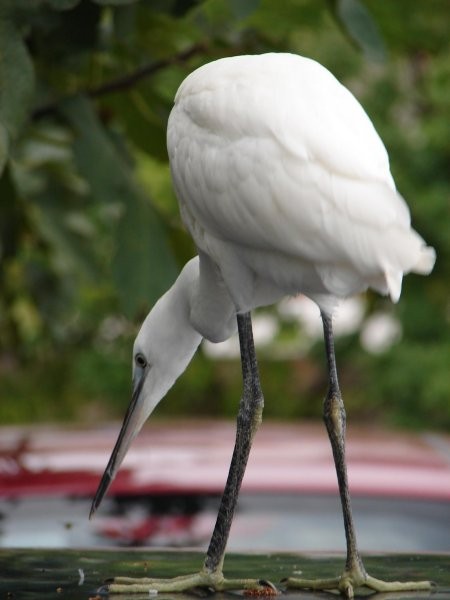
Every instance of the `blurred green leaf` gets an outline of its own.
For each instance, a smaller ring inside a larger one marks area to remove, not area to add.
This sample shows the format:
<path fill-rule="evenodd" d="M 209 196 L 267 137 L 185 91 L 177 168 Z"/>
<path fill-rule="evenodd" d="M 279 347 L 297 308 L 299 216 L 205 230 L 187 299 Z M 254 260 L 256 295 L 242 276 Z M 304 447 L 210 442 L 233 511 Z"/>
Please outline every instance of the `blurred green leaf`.
<path fill-rule="evenodd" d="M 250 15 L 257 10 L 261 3 L 261 0 L 229 0 L 233 12 L 236 19 L 240 20 L 244 19 Z"/>
<path fill-rule="evenodd" d="M 445 57 L 445 49 L 448 45 L 449 36 L 448 25 L 448 15 L 449 7 L 448 0 L 431 0 L 427 2 L 416 2 L 412 11 L 411 0 L 396 0 L 392 2 L 385 2 L 378 0 L 363 0 L 366 6 L 382 29 L 384 39 L 391 53 L 397 51 L 402 55 L 419 50 L 429 52 L 435 55 L 443 53 L 442 57 Z"/>
<path fill-rule="evenodd" d="M 324 16 L 327 12 L 322 9 L 324 5 L 303 0 L 293 2 L 289 1 L 284 3 L 281 11 L 279 3 L 262 1 L 260 7 L 250 15 L 246 25 L 252 28 L 263 40 L 263 50 L 280 51 L 289 51 L 296 52 L 314 57 L 310 50 L 303 47 L 296 48 L 290 43 L 292 38 L 299 36 L 304 44 L 310 37 L 315 40 L 311 47 L 314 51 L 320 45 L 319 36 L 327 37 L 328 31 L 323 27 Z"/>
<path fill-rule="evenodd" d="M 176 265 L 167 243 L 167 237 L 160 219 L 134 180 L 129 165 L 115 147 L 95 113 L 90 102 L 85 97 L 77 96 L 64 103 L 62 111 L 73 127 L 75 134 L 74 148 L 75 158 L 80 172 L 89 183 L 93 197 L 98 201 L 106 204 L 117 203 L 121 206 L 122 216 L 118 224 L 115 236 L 116 248 L 112 262 L 113 274 L 124 311 L 131 316 L 157 299 L 172 283 L 176 275 Z"/>
<path fill-rule="evenodd" d="M 236 19 L 233 14 L 231 4 L 226 0 L 204 0 L 195 7 L 190 13 L 189 17 L 192 21 L 202 32 L 204 36 L 218 38 L 225 36 Z"/>
<path fill-rule="evenodd" d="M 124 172 L 125 167 L 117 156 L 117 152 L 94 111 L 89 100 L 80 95 L 71 98 L 63 102 L 60 108 L 61 112 L 68 120 L 75 134 L 73 146 L 76 163 L 81 174 L 89 183 L 93 198 L 97 201 L 106 203 L 117 201 L 122 201 L 122 195 L 129 185 L 123 181 L 128 178 L 128 173 Z"/>
<path fill-rule="evenodd" d="M 32 63 L 25 45 L 19 32 L 13 23 L 7 18 L 0 18 L 0 173 L 6 162 L 10 143 L 17 135 L 28 115 L 34 87 L 34 72 Z"/>
<path fill-rule="evenodd" d="M 384 43 L 380 34 L 377 26 L 366 7 L 358 0 L 334 0 L 334 5 L 337 16 L 343 25 L 350 38 L 360 47 L 369 59 L 377 61 L 383 61 L 386 55 Z"/>
<path fill-rule="evenodd" d="M 116 241 L 116 250 L 113 260 L 113 275 L 124 312 L 129 316 L 134 316 L 138 312 L 147 311 L 155 302 L 172 284 L 176 277 L 177 271 L 174 259 L 168 249 L 166 234 L 156 213 L 145 199 L 139 193 L 128 199 L 125 212 L 118 226 Z"/>
<path fill-rule="evenodd" d="M 95 280 L 97 273 L 92 247 L 95 243 L 94 231 L 90 231 L 89 235 L 73 228 L 71 221 L 71 205 L 68 190 L 55 182 L 34 197 L 34 202 L 37 209 L 35 218 L 36 224 L 42 236 L 54 249 L 53 258 L 56 269 L 61 275 L 70 273 L 78 270 L 93 280 Z"/>
<path fill-rule="evenodd" d="M 148 153 L 162 160 L 167 160 L 166 139 L 166 125 L 170 108 L 152 88 L 145 83 L 126 96 L 115 95 L 102 103 L 115 114 L 119 114 L 122 125 L 128 137 L 133 140 L 133 144 Z"/>

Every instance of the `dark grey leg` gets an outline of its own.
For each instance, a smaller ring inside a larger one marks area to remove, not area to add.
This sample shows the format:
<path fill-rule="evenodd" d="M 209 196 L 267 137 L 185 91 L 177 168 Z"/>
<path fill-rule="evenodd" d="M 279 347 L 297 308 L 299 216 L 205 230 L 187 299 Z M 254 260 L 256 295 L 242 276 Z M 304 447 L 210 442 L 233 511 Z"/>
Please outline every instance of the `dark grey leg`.
<path fill-rule="evenodd" d="M 346 570 L 357 570 L 364 578 L 366 574 L 358 551 L 349 492 L 345 453 L 346 413 L 339 386 L 336 365 L 331 317 L 322 313 L 325 347 L 328 366 L 329 386 L 324 402 L 323 411 L 323 416 L 331 444 L 335 465 L 342 507 L 347 548 Z"/>
<path fill-rule="evenodd" d="M 345 455 L 345 441 L 346 419 L 345 410 L 339 387 L 337 374 L 331 316 L 322 313 L 325 347 L 328 366 L 329 386 L 324 402 L 324 420 L 332 447 L 342 507 L 347 547 L 347 555 L 345 568 L 343 574 L 338 578 L 312 580 L 312 579 L 289 578 L 285 581 L 288 587 L 304 589 L 327 590 L 337 589 L 345 598 L 354 598 L 354 588 L 365 587 L 378 592 L 396 592 L 416 590 L 430 590 L 432 586 L 431 582 L 426 581 L 412 582 L 396 582 L 379 580 L 367 574 L 358 551 L 350 501 Z"/>
<path fill-rule="evenodd" d="M 253 339 L 251 317 L 250 312 L 237 316 L 243 379 L 243 391 L 237 421 L 236 439 L 231 463 L 215 526 L 204 563 L 205 569 L 212 572 L 221 569 L 240 488 L 245 471 L 254 435 L 262 419 L 264 401 L 260 383 L 256 356 Z"/>

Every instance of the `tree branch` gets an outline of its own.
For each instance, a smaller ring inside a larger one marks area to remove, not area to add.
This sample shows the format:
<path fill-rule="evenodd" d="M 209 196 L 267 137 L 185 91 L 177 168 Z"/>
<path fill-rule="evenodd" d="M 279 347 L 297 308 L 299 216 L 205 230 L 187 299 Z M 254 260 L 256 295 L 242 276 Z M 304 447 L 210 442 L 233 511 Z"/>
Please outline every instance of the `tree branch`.
<path fill-rule="evenodd" d="M 205 43 L 198 43 L 183 51 L 171 57 L 159 60 L 139 68 L 132 72 L 93 88 L 82 88 L 76 92 L 86 95 L 91 98 L 97 98 L 107 94 L 125 90 L 130 88 L 137 84 L 140 80 L 152 75 L 170 65 L 178 63 L 183 63 L 193 56 L 206 50 L 207 47 Z M 31 118 L 35 121 L 48 116 L 56 112 L 59 105 L 67 96 L 38 107 L 32 111 Z"/>

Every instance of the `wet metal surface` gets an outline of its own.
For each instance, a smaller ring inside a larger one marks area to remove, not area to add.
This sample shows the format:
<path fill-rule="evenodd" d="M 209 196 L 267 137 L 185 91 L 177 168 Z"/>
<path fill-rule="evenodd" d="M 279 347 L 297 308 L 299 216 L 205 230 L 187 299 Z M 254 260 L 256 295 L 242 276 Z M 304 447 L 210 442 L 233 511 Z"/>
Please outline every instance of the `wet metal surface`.
<path fill-rule="evenodd" d="M 197 552 L 142 550 L 98 550 L 94 551 L 72 550 L 0 550 L 0 598 L 9 598 L 13 600 L 35 600 L 46 598 L 73 600 L 95 598 L 99 587 L 104 580 L 114 575 L 168 577 L 197 571 L 202 563 L 203 554 Z M 385 579 L 414 580 L 432 579 L 438 586 L 431 592 L 392 594 L 379 594 L 372 597 L 378 600 L 416 600 L 428 598 L 442 600 L 450 598 L 450 555 L 429 554 L 425 555 L 397 555 L 369 556 L 365 558 L 366 569 L 374 576 Z M 232 554 L 226 558 L 225 575 L 237 577 L 248 576 L 268 579 L 276 583 L 293 572 L 309 578 L 335 576 L 341 572 L 344 561 L 343 556 L 280 554 L 242 555 Z M 285 595 L 294 600 L 337 598 L 329 593 L 288 591 Z M 179 594 L 159 593 L 158 598 L 166 600 L 184 600 L 193 598 L 193 594 Z M 146 594 L 120 597 L 136 600 L 150 597 Z M 236 594 L 215 594 L 214 598 L 236 598 Z M 363 593 L 356 598 L 368 597 Z"/>

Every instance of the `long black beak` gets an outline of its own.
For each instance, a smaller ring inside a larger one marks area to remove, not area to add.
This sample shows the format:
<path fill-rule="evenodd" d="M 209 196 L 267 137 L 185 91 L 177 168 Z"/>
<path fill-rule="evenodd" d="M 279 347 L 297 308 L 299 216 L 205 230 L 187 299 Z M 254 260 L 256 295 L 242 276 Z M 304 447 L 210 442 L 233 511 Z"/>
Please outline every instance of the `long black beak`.
<path fill-rule="evenodd" d="M 132 398 L 128 408 L 117 440 L 96 492 L 90 510 L 89 518 L 90 520 L 100 505 L 116 474 L 127 452 L 132 441 L 139 430 L 139 425 L 143 402 L 141 396 L 142 389 L 148 372 L 148 367 L 137 374 L 133 387 Z"/>

